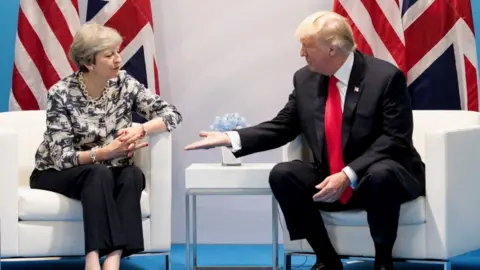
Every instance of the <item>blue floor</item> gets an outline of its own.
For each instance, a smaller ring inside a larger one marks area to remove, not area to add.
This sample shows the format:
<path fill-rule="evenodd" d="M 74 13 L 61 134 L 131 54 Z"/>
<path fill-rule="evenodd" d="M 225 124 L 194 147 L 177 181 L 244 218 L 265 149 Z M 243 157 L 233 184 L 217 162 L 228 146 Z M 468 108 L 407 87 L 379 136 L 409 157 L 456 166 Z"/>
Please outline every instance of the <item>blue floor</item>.
<path fill-rule="evenodd" d="M 198 262 L 200 266 L 266 266 L 271 264 L 271 247 L 267 245 L 199 245 Z M 83 260 L 80 258 L 74 258 L 50 261 L 27 261 L 17 262 L 5 261 L 1 263 L 1 270 L 38 270 L 42 269 L 57 270 L 63 269 L 74 270 L 83 270 Z M 158 270 L 165 269 L 165 257 L 145 255 L 147 256 L 138 256 L 123 260 L 121 266 L 121 270 Z M 452 270 L 467 270 L 480 269 L 480 250 L 459 256 L 452 259 Z M 178 270 L 185 269 L 185 249 L 183 245 L 173 245 L 172 250 L 172 270 Z M 314 261 L 314 257 L 299 256 L 292 259 L 292 269 L 302 270 L 309 269 Z M 444 268 L 439 265 L 430 265 L 406 263 L 398 263 L 396 269 L 403 270 L 423 269 L 428 270 L 440 270 Z M 346 266 L 345 269 L 357 270 L 372 269 L 372 262 L 366 262 L 356 263 L 345 261 Z M 283 258 L 281 255 L 279 258 L 281 266 L 283 263 Z"/>

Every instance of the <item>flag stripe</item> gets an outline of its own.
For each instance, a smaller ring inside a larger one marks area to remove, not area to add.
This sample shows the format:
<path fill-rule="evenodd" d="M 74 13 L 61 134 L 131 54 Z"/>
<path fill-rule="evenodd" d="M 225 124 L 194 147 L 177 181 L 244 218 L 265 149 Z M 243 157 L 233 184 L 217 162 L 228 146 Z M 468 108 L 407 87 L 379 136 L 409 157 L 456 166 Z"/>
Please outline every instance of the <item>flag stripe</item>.
<path fill-rule="evenodd" d="M 467 90 L 468 108 L 466 109 L 474 111 L 479 111 L 478 89 L 477 75 L 477 71 L 476 69 L 468 59 L 465 55 L 464 58 L 465 68 L 466 84 Z"/>
<path fill-rule="evenodd" d="M 126 46 L 132 41 L 148 22 L 146 17 L 145 17 L 138 11 L 138 7 L 131 1 L 126 1 L 120 8 L 116 13 L 116 16 L 113 16 L 104 24 L 111 27 L 117 29 L 124 39 L 124 41 L 120 49 L 122 50 Z M 124 21 L 127 16 L 130 22 L 126 24 Z M 132 12 L 133 9 L 137 12 Z"/>
<path fill-rule="evenodd" d="M 443 1 L 447 0 L 436 0 L 433 4 L 429 6 L 421 16 L 405 30 L 406 47 L 414 46 L 417 49 L 408 51 L 407 58 L 407 69 L 411 68 L 434 46 L 447 34 L 454 25 L 458 19 L 453 9 Z M 431 24 L 431 18 L 437 18 L 441 15 L 442 17 L 442 24 Z M 423 44 L 420 47 L 419 44 Z"/>
<path fill-rule="evenodd" d="M 405 44 L 403 29 L 401 15 L 401 10 L 396 5 L 391 3 L 391 2 L 395 0 L 379 0 L 376 2 L 393 30 L 394 30 L 398 37 L 401 41 L 404 46 Z"/>
<path fill-rule="evenodd" d="M 370 54 L 396 65 L 406 74 L 409 91 L 412 95 L 412 104 L 421 109 L 446 109 L 457 108 L 479 111 L 478 74 L 476 49 L 471 4 L 469 0 L 428 0 L 423 1 L 405 0 L 401 1 L 387 0 L 334 0 L 334 10 L 347 18 L 352 26 L 354 36 L 360 51 Z M 441 67 L 447 63 L 456 67 Z M 445 83 L 445 90 L 438 81 Z M 452 71 L 446 73 L 446 68 Z"/>
<path fill-rule="evenodd" d="M 383 43 L 394 59 L 400 69 L 406 73 L 405 62 L 405 48 L 401 39 L 400 39 L 387 18 L 380 7 L 376 1 L 365 0 L 361 0 L 368 13 L 371 18 L 375 18 L 375 23 L 373 25 L 374 30 L 376 31 Z"/>
<path fill-rule="evenodd" d="M 70 32 L 70 30 L 61 10 L 55 2 L 51 2 L 51 0 L 37 0 L 40 9 L 43 13 L 44 17 L 61 46 L 66 55 L 68 55 L 70 45 L 73 41 L 73 37 Z M 76 67 L 69 61 L 72 71 Z M 62 1 L 66 2 L 65 0 Z"/>
<path fill-rule="evenodd" d="M 126 68 L 129 73 L 143 83 L 148 84 L 156 94 L 160 93 L 158 77 L 158 70 L 156 65 L 153 29 L 153 20 L 150 0 L 128 0 L 104 1 L 84 0 L 87 5 L 85 9 L 80 10 L 78 0 L 20 0 L 15 50 L 14 73 L 12 77 L 12 88 L 10 93 L 9 110 L 27 110 L 46 109 L 46 96 L 48 89 L 62 78 L 71 74 L 76 68 L 69 59 L 68 53 L 74 37 L 81 25 L 81 18 L 86 18 L 87 13 L 92 22 L 115 28 L 124 38 L 122 45 L 121 55 L 125 63 L 121 68 Z"/>
<path fill-rule="evenodd" d="M 46 53 L 40 40 L 28 21 L 22 9 L 20 9 L 18 22 L 19 26 L 23 31 L 18 33 L 19 38 L 25 49 L 32 59 L 35 64 L 37 68 L 43 74 L 43 83 L 47 89 L 57 82 L 60 78 L 51 63 L 49 58 Z"/>
<path fill-rule="evenodd" d="M 13 70 L 13 78 L 12 85 L 13 83 L 12 93 L 19 105 L 22 110 L 39 110 L 39 106 L 36 99 L 30 90 L 23 78 L 19 73 L 15 64 Z"/>
<path fill-rule="evenodd" d="M 136 7 L 135 8 L 138 12 L 135 13 L 135 14 L 143 17 L 152 27 L 153 29 L 153 19 L 151 7 L 151 0 L 137 0 L 133 1 L 129 0 L 129 4 Z"/>
<path fill-rule="evenodd" d="M 447 4 L 450 6 L 452 10 L 454 10 L 458 18 L 462 18 L 466 23 L 472 32 L 474 33 L 474 25 L 473 18 L 471 10 L 471 2 L 466 0 L 444 0 L 446 5 Z"/>
<path fill-rule="evenodd" d="M 435 1 L 424 1 L 412 3 L 409 0 L 408 3 L 411 6 L 407 6 L 408 8 L 405 12 L 402 18 L 403 23 L 403 27 L 404 31 L 406 29 L 422 15 L 430 6 Z"/>
<path fill-rule="evenodd" d="M 153 62 L 154 73 L 155 83 L 155 93 L 159 95 L 160 93 L 160 88 L 159 77 L 156 61 L 154 57 Z"/>
<path fill-rule="evenodd" d="M 78 3 L 76 8 L 74 1 L 77 1 L 75 0 L 70 1 L 62 0 L 56 0 L 56 3 L 58 7 L 61 11 L 62 15 L 73 39 L 73 36 L 75 36 L 76 32 L 80 27 L 81 26 L 79 18 L 78 9 Z M 49 13 L 44 16 L 49 16 Z M 68 44 L 69 46 L 72 44 Z"/>
<path fill-rule="evenodd" d="M 42 108 L 46 103 L 46 97 L 47 89 L 44 85 L 41 72 L 37 68 L 33 63 L 33 60 L 26 50 L 21 41 L 16 42 L 15 59 L 15 64 L 19 73 L 23 78 L 30 91 L 35 97 L 39 106 Z"/>
<path fill-rule="evenodd" d="M 117 14 L 117 11 L 129 0 L 118 0 L 114 1 L 110 1 L 101 9 L 105 12 L 99 12 L 90 20 L 103 25 L 111 18 L 113 14 Z M 129 22 L 132 20 L 128 17 L 126 18 L 129 18 Z M 118 30 L 120 29 L 115 29 Z"/>
<path fill-rule="evenodd" d="M 346 0 L 339 2 L 346 4 L 342 4 L 344 9 L 351 20 L 354 21 L 361 35 L 366 41 L 369 45 L 374 56 L 379 58 L 384 59 L 396 65 L 395 60 L 381 39 L 376 31 L 372 31 L 371 29 L 374 29 L 373 22 L 367 10 L 363 4 L 359 0 L 353 1 Z"/>
<path fill-rule="evenodd" d="M 78 0 L 71 0 L 71 2 L 73 5 L 76 11 L 78 17 L 80 14 L 79 9 Z M 61 0 L 59 1 L 63 1 L 65 0 Z"/>
<path fill-rule="evenodd" d="M 351 26 L 352 30 L 358 49 L 363 52 L 370 55 L 373 55 L 373 52 L 370 46 L 358 29 L 354 21 L 349 17 L 347 12 L 339 2 L 335 1 L 334 4 L 334 10 L 338 13 L 346 18 L 349 22 Z"/>
<path fill-rule="evenodd" d="M 51 64 L 60 78 L 71 74 L 73 70 L 67 58 L 66 54 L 62 53 L 63 49 L 59 41 L 56 37 L 53 31 L 49 25 L 41 9 L 36 1 L 28 0 L 30 3 L 26 4 L 21 2 L 21 5 L 25 14 L 42 45 L 46 54 L 49 59 Z"/>

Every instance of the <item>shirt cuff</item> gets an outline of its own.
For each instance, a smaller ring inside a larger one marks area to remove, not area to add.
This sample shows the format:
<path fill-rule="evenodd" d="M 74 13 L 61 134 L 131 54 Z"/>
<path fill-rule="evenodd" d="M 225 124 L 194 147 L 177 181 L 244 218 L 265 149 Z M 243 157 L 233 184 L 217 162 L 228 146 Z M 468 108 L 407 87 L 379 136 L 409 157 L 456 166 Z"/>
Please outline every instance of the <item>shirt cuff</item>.
<path fill-rule="evenodd" d="M 356 174 L 350 167 L 346 166 L 342 171 L 346 174 L 350 181 L 350 186 L 354 189 L 355 189 L 358 183 L 357 175 Z"/>
<path fill-rule="evenodd" d="M 235 152 L 241 150 L 241 142 L 240 137 L 238 133 L 239 132 L 233 131 L 227 131 L 229 132 L 225 132 L 229 138 L 231 143 L 232 152 Z"/>

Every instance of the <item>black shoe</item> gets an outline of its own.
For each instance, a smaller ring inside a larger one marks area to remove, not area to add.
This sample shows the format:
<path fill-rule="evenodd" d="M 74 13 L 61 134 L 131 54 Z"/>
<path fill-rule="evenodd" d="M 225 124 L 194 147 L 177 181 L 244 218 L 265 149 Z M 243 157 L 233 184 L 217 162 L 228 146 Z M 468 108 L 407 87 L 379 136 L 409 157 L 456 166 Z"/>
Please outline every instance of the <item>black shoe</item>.
<path fill-rule="evenodd" d="M 375 266 L 374 269 L 377 270 L 394 270 L 393 262 L 379 263 L 375 262 Z"/>
<path fill-rule="evenodd" d="M 316 263 L 316 264 L 312 266 L 311 270 L 326 270 L 326 268 L 324 264 L 322 263 Z"/>
<path fill-rule="evenodd" d="M 340 264 L 335 266 L 335 267 L 330 266 L 326 266 L 324 263 L 318 262 L 316 264 L 312 266 L 311 270 L 343 270 L 343 265 L 341 262 Z"/>

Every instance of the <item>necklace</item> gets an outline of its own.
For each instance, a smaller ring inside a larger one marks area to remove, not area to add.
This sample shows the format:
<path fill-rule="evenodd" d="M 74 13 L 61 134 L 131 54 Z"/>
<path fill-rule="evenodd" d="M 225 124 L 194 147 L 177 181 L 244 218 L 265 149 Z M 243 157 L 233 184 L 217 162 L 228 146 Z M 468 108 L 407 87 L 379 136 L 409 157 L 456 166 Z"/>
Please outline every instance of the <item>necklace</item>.
<path fill-rule="evenodd" d="M 83 72 L 80 72 L 78 76 L 78 79 L 80 88 L 87 99 L 88 103 L 94 105 L 94 106 L 99 105 L 104 103 L 106 99 L 108 87 L 105 85 L 102 95 L 98 98 L 93 98 L 89 95 L 87 90 L 86 89 L 86 85 L 85 85 Z"/>

